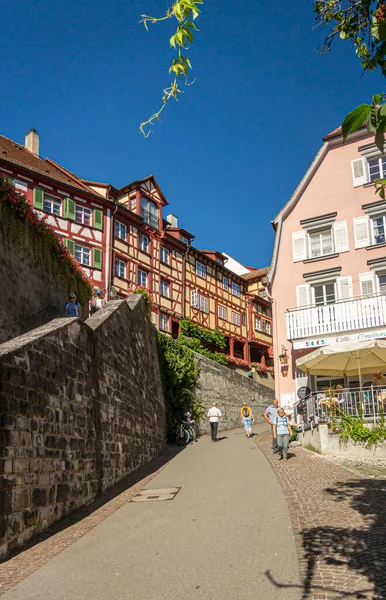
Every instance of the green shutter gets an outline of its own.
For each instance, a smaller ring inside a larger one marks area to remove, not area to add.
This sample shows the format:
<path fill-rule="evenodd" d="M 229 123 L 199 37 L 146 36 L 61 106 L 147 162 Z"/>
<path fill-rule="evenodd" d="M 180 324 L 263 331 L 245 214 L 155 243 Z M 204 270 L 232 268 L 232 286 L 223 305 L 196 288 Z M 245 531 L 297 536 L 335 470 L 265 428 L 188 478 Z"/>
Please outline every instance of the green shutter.
<path fill-rule="evenodd" d="M 6 178 L 9 185 L 14 186 L 14 179 L 10 177 L 8 177 Z"/>
<path fill-rule="evenodd" d="M 73 220 L 75 220 L 76 214 L 76 205 L 74 201 L 69 198 L 65 198 L 64 203 L 64 217 Z"/>
<path fill-rule="evenodd" d="M 96 209 L 94 209 L 94 227 L 101 230 L 103 229 L 103 211 Z"/>
<path fill-rule="evenodd" d="M 74 241 L 67 238 L 64 238 L 63 241 L 64 244 L 68 249 L 73 256 L 75 253 L 75 243 Z"/>
<path fill-rule="evenodd" d="M 93 251 L 93 267 L 96 269 L 102 269 L 102 252 L 100 249 L 94 248 Z"/>
<path fill-rule="evenodd" d="M 35 187 L 34 189 L 33 202 L 34 207 L 38 209 L 43 210 L 44 208 L 44 191 L 41 189 Z"/>

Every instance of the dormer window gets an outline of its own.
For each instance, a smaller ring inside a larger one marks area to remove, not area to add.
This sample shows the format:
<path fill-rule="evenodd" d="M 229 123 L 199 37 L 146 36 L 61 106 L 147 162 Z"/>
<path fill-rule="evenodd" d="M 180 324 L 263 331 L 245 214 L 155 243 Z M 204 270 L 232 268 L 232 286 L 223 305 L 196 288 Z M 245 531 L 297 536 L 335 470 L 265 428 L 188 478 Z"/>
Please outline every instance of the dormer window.
<path fill-rule="evenodd" d="M 158 207 L 156 203 L 144 196 L 142 196 L 141 201 L 141 215 L 145 222 L 145 223 L 149 225 L 155 229 L 159 229 Z"/>

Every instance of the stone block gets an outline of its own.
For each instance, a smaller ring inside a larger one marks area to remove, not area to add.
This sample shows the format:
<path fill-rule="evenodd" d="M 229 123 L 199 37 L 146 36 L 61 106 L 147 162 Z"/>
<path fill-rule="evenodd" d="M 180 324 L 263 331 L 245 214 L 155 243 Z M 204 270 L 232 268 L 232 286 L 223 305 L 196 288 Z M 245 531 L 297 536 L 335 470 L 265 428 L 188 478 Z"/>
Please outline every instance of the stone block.
<path fill-rule="evenodd" d="M 12 502 L 12 491 L 9 489 L 2 489 L 4 490 L 0 490 L 0 514 L 5 515 L 11 514 L 13 509 Z"/>
<path fill-rule="evenodd" d="M 29 507 L 30 505 L 30 499 L 29 488 L 19 488 L 14 490 L 13 497 L 13 508 L 16 510 L 21 510 Z"/>
<path fill-rule="evenodd" d="M 58 484 L 57 487 L 56 502 L 65 502 L 69 499 L 70 495 L 70 486 L 67 484 Z"/>
<path fill-rule="evenodd" d="M 25 458 L 17 458 L 13 459 L 13 472 L 16 473 L 28 473 L 29 471 L 29 460 Z"/>
<path fill-rule="evenodd" d="M 25 528 L 30 528 L 37 525 L 38 519 L 38 510 L 27 510 L 23 511 L 23 519 Z"/>
<path fill-rule="evenodd" d="M 40 506 L 44 506 L 47 504 L 48 496 L 48 490 L 45 488 L 34 488 L 32 492 L 32 506 L 36 507 Z"/>

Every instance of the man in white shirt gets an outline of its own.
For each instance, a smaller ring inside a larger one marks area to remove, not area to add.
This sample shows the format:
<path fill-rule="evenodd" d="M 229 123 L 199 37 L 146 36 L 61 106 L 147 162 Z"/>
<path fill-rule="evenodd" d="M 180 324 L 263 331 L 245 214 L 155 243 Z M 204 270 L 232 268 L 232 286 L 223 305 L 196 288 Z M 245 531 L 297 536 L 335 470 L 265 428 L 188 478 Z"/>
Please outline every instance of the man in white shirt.
<path fill-rule="evenodd" d="M 208 412 L 209 422 L 210 422 L 211 434 L 211 438 L 213 442 L 217 442 L 217 435 L 219 419 L 222 416 L 220 410 L 216 407 L 216 403 L 214 402 L 213 402 L 211 407 Z"/>

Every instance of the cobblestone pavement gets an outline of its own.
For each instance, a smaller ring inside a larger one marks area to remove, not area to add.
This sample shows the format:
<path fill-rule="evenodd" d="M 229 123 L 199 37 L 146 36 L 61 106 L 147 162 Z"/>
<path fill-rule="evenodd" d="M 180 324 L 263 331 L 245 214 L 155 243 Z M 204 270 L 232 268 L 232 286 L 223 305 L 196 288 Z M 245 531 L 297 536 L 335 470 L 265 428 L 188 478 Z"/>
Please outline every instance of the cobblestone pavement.
<path fill-rule="evenodd" d="M 386 484 L 357 475 L 330 462 L 318 455 L 298 447 L 291 449 L 288 462 L 279 461 L 277 455 L 272 455 L 270 435 L 263 434 L 255 438 L 258 447 L 263 451 L 272 467 L 287 499 L 298 551 L 301 577 L 303 585 L 303 599 L 318 600 L 328 600 L 342 598 L 351 598 L 380 600 L 386 598 Z M 275 582 L 278 587 L 285 588 L 285 582 Z"/>
<path fill-rule="evenodd" d="M 0 596 L 41 567 L 66 548 L 85 535 L 126 503 L 133 497 L 155 477 L 180 450 L 173 446 L 166 446 L 163 453 L 148 464 L 123 480 L 85 508 L 78 511 L 49 528 L 46 532 L 36 537 L 16 554 L 10 556 L 0 564 Z"/>

